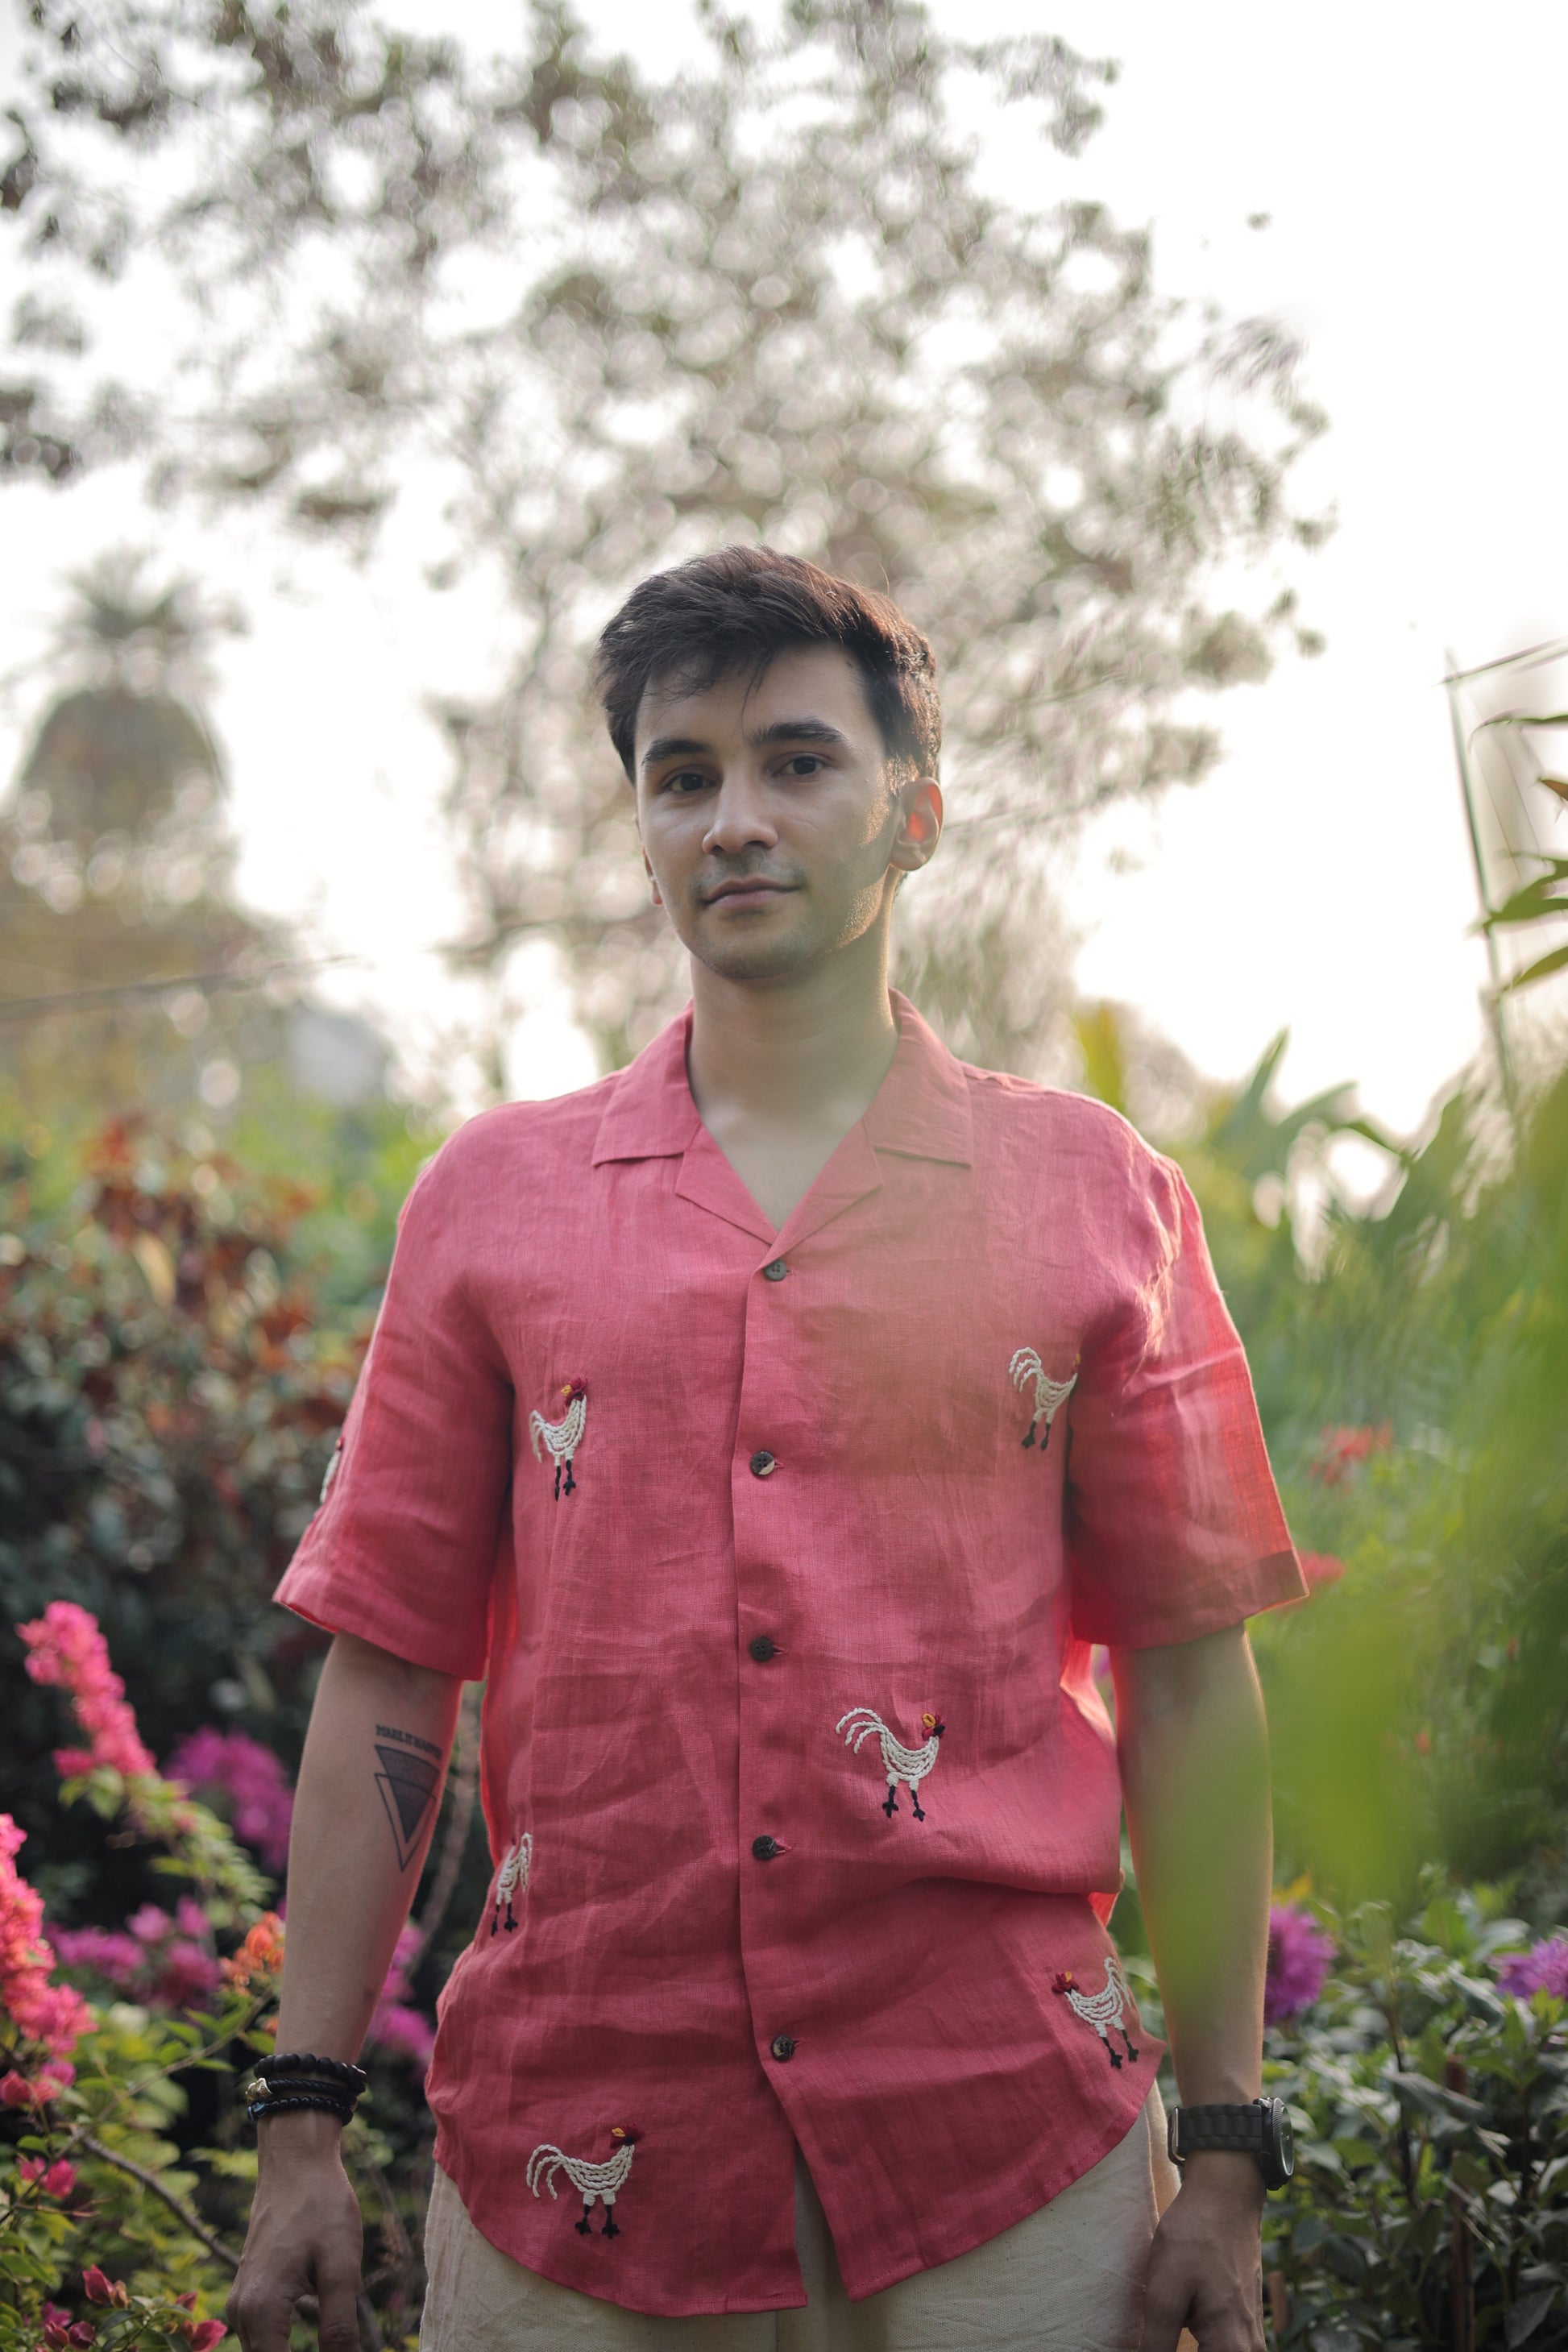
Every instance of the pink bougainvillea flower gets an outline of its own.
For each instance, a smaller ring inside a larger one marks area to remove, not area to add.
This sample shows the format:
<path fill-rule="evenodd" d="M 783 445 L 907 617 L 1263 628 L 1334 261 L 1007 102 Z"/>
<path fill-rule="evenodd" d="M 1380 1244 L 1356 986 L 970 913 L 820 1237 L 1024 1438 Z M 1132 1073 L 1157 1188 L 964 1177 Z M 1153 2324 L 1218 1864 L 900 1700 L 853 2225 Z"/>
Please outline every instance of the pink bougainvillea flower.
<path fill-rule="evenodd" d="M 42 2194 L 56 2199 L 68 2197 L 76 2188 L 78 2175 L 75 2167 L 62 2158 L 52 2162 L 43 2157 L 25 2157 L 19 2160 L 18 2170 L 23 2181 L 39 2188 Z"/>
<path fill-rule="evenodd" d="M 132 1990 L 145 1963 L 145 1948 L 130 1934 L 89 1926 L 79 1928 L 54 1928 L 51 1938 L 60 1964 L 91 1970 L 120 1990 Z"/>
<path fill-rule="evenodd" d="M 1568 1936 L 1561 1934 L 1536 1942 L 1528 1951 L 1505 1957 L 1499 1966 L 1498 1978 L 1501 1990 L 1526 2000 L 1538 1990 L 1568 2001 Z"/>
<path fill-rule="evenodd" d="M 170 1935 L 174 1924 L 170 1915 L 160 1906 L 148 1902 L 127 1917 L 125 1924 L 130 1934 L 143 1945 L 159 1943 Z"/>
<path fill-rule="evenodd" d="M 176 2009 L 191 2009 L 211 1998 L 223 1979 L 217 1959 L 201 1946 L 187 1939 L 175 1938 L 160 1956 L 156 1989 L 159 1999 Z"/>
<path fill-rule="evenodd" d="M 57 1766 L 67 1777 L 94 1767 L 107 1767 L 127 1777 L 155 1775 L 156 1764 L 140 1738 L 133 1711 L 125 1700 L 123 1682 L 111 1669 L 103 1635 L 91 1613 L 72 1601 L 56 1601 L 48 1604 L 40 1619 L 18 1625 L 17 1630 L 28 1650 L 26 1670 L 35 1683 L 62 1687 L 70 1694 L 76 1719 L 91 1742 L 89 1750 L 62 1750 L 56 1754 Z"/>
<path fill-rule="evenodd" d="M 190 1733 L 179 1743 L 168 1760 L 167 1775 L 191 1790 L 222 1790 L 226 1796 L 235 1833 L 256 1851 L 269 1871 L 280 1871 L 286 1861 L 294 1799 L 282 1761 L 268 1748 L 240 1731 L 225 1732 L 210 1725 Z"/>
<path fill-rule="evenodd" d="M 89 2300 L 97 2304 L 112 2305 L 124 2309 L 129 2305 L 129 2293 L 124 2282 L 110 2280 L 100 2267 L 94 2263 L 83 2270 L 83 2289 Z"/>
<path fill-rule="evenodd" d="M 224 2322 L 216 2318 L 195 2323 L 186 2331 L 192 2352 L 209 2352 L 224 2339 L 226 2331 Z"/>
<path fill-rule="evenodd" d="M 1299 1555 L 1300 1565 L 1311 1593 L 1340 1581 L 1345 1573 L 1347 1564 L 1337 1556 L 1305 1552 Z"/>
<path fill-rule="evenodd" d="M 42 2044 L 54 2059 L 66 2059 L 92 2021 L 91 2012 L 75 1990 L 51 1981 L 57 1956 L 42 1936 L 42 1901 L 16 1871 L 15 1858 L 26 1836 L 8 1813 L 0 1813 L 0 2002 L 21 2036 Z M 34 2092 L 18 2096 L 0 2085 L 0 2094 L 9 2105 L 26 2104 Z M 38 2069 L 40 2083 L 47 2070 Z M 18 2077 L 7 2074 L 6 2084 Z"/>
<path fill-rule="evenodd" d="M 1335 1487 L 1352 1484 L 1367 1458 L 1373 1453 L 1388 1449 L 1393 1444 L 1393 1424 L 1386 1422 L 1378 1425 L 1330 1425 L 1321 1432 L 1318 1447 L 1309 1466 L 1309 1474 L 1325 1486 Z"/>
<path fill-rule="evenodd" d="M 1277 1904 L 1270 1909 L 1264 2010 L 1265 2022 L 1273 2023 L 1300 2013 L 1315 2002 L 1332 1967 L 1334 1942 L 1303 1906 Z"/>

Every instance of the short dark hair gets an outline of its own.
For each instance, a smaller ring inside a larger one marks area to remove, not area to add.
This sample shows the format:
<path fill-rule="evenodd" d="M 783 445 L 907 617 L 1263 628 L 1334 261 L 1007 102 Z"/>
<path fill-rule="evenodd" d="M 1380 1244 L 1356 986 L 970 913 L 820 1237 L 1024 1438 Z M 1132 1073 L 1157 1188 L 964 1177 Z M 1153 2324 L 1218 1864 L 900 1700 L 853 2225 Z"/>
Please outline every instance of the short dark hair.
<path fill-rule="evenodd" d="M 941 712 L 933 650 L 890 600 L 767 546 L 731 545 L 642 580 L 603 632 L 596 649 L 593 677 L 613 743 L 629 777 L 635 777 L 635 727 L 643 696 L 655 677 L 677 677 L 699 693 L 737 671 L 761 676 L 778 655 L 790 648 L 818 644 L 837 646 L 856 663 L 889 760 L 912 763 L 915 773 L 936 774 L 941 745 Z"/>

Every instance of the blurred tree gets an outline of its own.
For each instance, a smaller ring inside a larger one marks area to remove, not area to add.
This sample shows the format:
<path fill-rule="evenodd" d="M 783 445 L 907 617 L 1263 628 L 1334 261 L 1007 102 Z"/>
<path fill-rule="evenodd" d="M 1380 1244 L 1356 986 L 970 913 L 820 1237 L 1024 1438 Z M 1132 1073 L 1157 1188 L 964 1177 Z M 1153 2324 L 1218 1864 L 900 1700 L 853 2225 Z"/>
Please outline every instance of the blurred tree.
<path fill-rule="evenodd" d="M 449 806 L 471 908 L 456 961 L 501 983 L 517 943 L 542 934 L 564 950 L 582 1015 L 611 1060 L 635 1047 L 668 1003 L 674 959 L 641 893 L 626 787 L 586 707 L 585 662 L 597 625 L 640 572 L 727 538 L 766 539 L 892 591 L 934 638 L 945 667 L 954 823 L 950 852 L 906 917 L 905 974 L 961 1048 L 1020 1067 L 1035 1062 L 1059 1001 L 1062 952 L 1047 895 L 1047 842 L 1109 801 L 1201 778 L 1217 753 L 1193 696 L 1264 675 L 1282 636 L 1311 649 L 1279 577 L 1239 611 L 1226 602 L 1237 559 L 1322 533 L 1286 505 L 1288 467 L 1322 420 L 1296 387 L 1297 350 L 1268 322 L 1191 321 L 1153 289 L 1149 240 L 1084 201 L 1020 208 L 989 194 L 981 144 L 959 121 L 1019 108 L 1069 158 L 1092 131 L 1110 69 L 1045 37 L 977 46 L 941 34 L 913 0 L 793 0 L 775 36 L 707 6 L 705 62 L 661 82 L 595 55 L 563 6 L 536 5 L 519 52 L 483 65 L 323 0 L 271 11 L 225 1 L 115 0 L 84 22 L 60 0 L 37 0 L 11 163 L 0 176 L 28 288 L 12 322 L 11 467 L 52 477 L 132 445 L 153 451 L 161 479 L 364 542 L 416 453 L 444 467 L 451 494 L 445 582 L 483 570 L 510 604 L 510 659 L 493 697 L 447 716 L 455 768 Z M 95 373 L 68 281 L 73 268 L 107 281 L 158 251 L 201 312 L 201 345 L 179 391 L 108 386 Z M 124 174 L 123 160 L 156 147 L 161 167 Z"/>

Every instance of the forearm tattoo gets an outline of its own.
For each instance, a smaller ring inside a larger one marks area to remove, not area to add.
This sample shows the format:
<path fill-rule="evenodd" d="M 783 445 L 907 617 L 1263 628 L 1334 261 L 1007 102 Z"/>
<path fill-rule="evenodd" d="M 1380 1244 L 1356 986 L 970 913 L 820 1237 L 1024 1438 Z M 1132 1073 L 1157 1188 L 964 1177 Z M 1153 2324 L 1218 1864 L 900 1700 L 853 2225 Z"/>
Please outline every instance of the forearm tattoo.
<path fill-rule="evenodd" d="M 438 1797 L 442 1773 L 442 1753 L 437 1747 L 405 1730 L 379 1724 L 375 1725 L 375 1752 L 382 1768 L 374 1776 L 394 1836 L 400 1869 L 406 1871 L 417 1853 L 425 1824 Z"/>

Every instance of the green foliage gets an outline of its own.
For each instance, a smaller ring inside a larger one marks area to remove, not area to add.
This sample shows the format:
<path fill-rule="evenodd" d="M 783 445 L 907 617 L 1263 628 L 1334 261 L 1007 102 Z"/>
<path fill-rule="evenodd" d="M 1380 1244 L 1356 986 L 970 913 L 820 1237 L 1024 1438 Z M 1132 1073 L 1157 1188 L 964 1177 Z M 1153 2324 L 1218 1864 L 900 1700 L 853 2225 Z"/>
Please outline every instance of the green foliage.
<path fill-rule="evenodd" d="M 1434 1893 L 1411 1936 L 1396 1937 L 1388 1907 L 1370 1904 L 1339 1924 L 1342 1966 L 1304 2024 L 1271 2032 L 1265 2089 L 1289 2104 L 1298 2137 L 1298 2175 L 1267 2207 L 1265 2258 L 1279 2346 L 1349 2352 L 1361 2346 L 1511 2347 L 1528 2341 L 1550 2352 L 1568 2343 L 1568 2003 L 1540 1991 L 1525 2001 L 1499 1990 L 1495 1961 L 1524 1939 L 1521 1922 L 1497 1916 L 1498 1899 L 1481 1891 L 1469 1896 Z"/>
<path fill-rule="evenodd" d="M 321 1642 L 271 1607 L 270 1594 L 315 1503 L 334 1434 L 346 1409 L 391 1244 L 396 1206 L 416 1169 L 420 1145 L 390 1112 L 354 1139 L 300 1105 L 267 1138 L 276 1162 L 310 1165 L 320 1181 L 247 1172 L 203 1137 L 178 1139 L 122 1125 L 35 1162 L 16 1154 L 0 1199 L 0 1615 L 6 1629 L 58 1597 L 79 1601 L 100 1619 L 157 1752 L 215 1712 L 257 1732 L 293 1760 Z M 50 1701 L 24 1684 L 9 1631 L 0 1640 L 25 1697 L 6 1709 L 0 1748 L 12 1809 L 36 1832 L 52 1817 Z M 50 1862 L 63 1865 L 77 1840 L 54 1834 Z"/>

